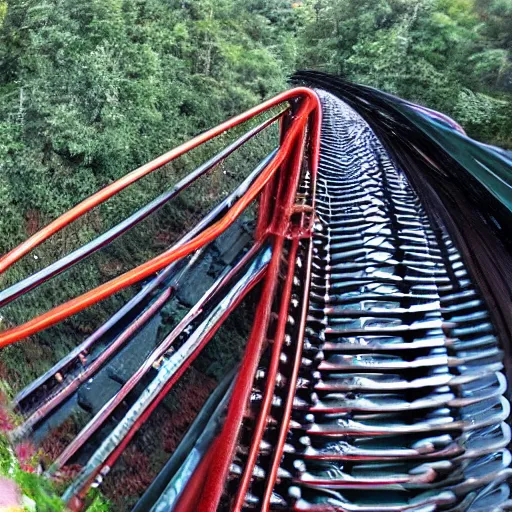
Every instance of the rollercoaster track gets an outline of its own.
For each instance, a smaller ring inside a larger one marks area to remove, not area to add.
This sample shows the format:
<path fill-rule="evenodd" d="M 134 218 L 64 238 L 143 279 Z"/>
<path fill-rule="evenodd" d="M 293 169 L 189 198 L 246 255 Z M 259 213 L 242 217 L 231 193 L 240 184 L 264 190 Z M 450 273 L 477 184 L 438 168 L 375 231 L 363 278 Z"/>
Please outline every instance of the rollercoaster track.
<path fill-rule="evenodd" d="M 315 199 L 317 216 L 312 238 L 311 289 L 302 351 L 293 342 L 300 303 L 292 300 L 287 314 L 278 313 L 277 334 L 286 318 L 289 344 L 274 345 L 270 363 L 259 368 L 221 505 L 231 510 L 362 511 L 419 511 L 436 510 L 467 511 L 494 510 L 508 498 L 510 428 L 506 423 L 511 408 L 504 396 L 503 356 L 483 298 L 475 286 L 454 243 L 440 219 L 429 215 L 405 174 L 394 164 L 371 129 L 356 112 L 330 93 L 319 91 L 323 109 L 320 161 Z M 295 373 L 291 360 L 300 361 L 297 381 L 286 382 Z M 299 261 L 304 255 L 304 246 L 297 257 L 293 244 L 288 254 Z M 300 284 L 289 292 L 286 279 L 282 293 L 298 294 Z M 275 446 L 283 444 L 282 450 L 273 458 Z M 291 416 L 285 409 L 291 403 Z"/>
<path fill-rule="evenodd" d="M 18 394 L 13 403 L 24 420 L 10 435 L 13 441 L 29 439 L 84 385 L 101 373 L 188 283 L 189 273 L 202 262 L 210 245 L 243 214 L 249 214 L 256 229 L 230 262 L 216 268 L 194 304 L 172 324 L 119 387 L 90 414 L 87 422 L 45 473 L 54 478 L 79 459 L 83 465 L 62 496 L 71 511 L 86 509 L 89 490 L 102 482 L 137 433 L 241 301 L 262 282 L 252 328 L 240 365 L 217 389 L 135 510 L 215 511 L 378 512 L 488 512 L 510 510 L 510 411 L 504 362 L 510 363 L 510 305 L 506 299 L 510 262 L 504 220 L 508 218 L 505 186 L 496 193 L 476 184 L 486 180 L 478 160 L 465 183 L 454 187 L 465 168 L 447 157 L 454 148 L 444 151 L 424 133 L 405 122 L 408 110 L 428 116 L 463 138 L 463 130 L 446 116 L 376 91 L 317 73 L 306 74 L 320 89 L 299 88 L 282 94 L 176 148 L 87 199 L 0 259 L 0 274 L 53 234 L 155 169 L 242 122 L 279 105 L 284 109 L 234 141 L 169 190 L 93 241 L 0 293 L 0 307 L 45 283 L 125 233 L 215 167 L 254 136 L 278 121 L 280 126 L 280 146 L 261 162 L 240 186 L 164 253 L 116 278 L 21 325 L 0 332 L 0 347 L 15 343 L 97 303 L 128 286 L 143 282 L 138 292 L 119 311 L 49 370 Z M 257 213 L 247 211 L 256 198 L 260 202 Z M 460 222 L 459 202 L 468 222 Z M 489 208 L 478 205 L 482 198 L 489 199 Z"/>

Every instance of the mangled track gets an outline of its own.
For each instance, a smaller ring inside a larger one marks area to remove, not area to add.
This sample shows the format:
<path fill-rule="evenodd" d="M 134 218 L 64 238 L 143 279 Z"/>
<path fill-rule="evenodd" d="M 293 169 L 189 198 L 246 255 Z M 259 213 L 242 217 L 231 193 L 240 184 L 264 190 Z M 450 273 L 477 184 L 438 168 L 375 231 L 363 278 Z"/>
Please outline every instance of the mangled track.
<path fill-rule="evenodd" d="M 299 245 L 290 310 L 271 409 L 247 491 L 242 490 L 243 508 L 312 511 L 481 511 L 498 510 L 508 499 L 510 427 L 505 423 L 509 413 L 501 352 L 486 306 L 450 236 L 434 212 L 426 211 L 403 171 L 397 168 L 366 122 L 348 106 L 329 93 L 319 92 L 323 108 L 321 151 L 316 197 L 316 221 L 312 240 L 313 250 L 307 323 L 302 347 L 295 347 L 296 322 L 306 244 Z M 227 489 L 230 496 L 236 495 L 239 478 L 244 472 L 252 436 L 251 414 L 256 415 L 268 375 L 263 364 L 254 384 L 251 408 L 242 433 Z M 295 383 L 291 418 L 286 422 L 286 407 L 293 361 L 301 349 L 299 373 Z M 283 421 L 287 429 L 278 472 L 272 467 Z"/>

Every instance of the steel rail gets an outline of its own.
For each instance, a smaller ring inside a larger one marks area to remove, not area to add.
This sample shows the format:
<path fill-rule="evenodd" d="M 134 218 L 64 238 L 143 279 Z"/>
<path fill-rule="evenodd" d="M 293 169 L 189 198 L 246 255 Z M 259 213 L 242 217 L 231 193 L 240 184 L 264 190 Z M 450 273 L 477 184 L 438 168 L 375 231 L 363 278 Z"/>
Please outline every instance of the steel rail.
<path fill-rule="evenodd" d="M 259 194 L 275 173 L 285 161 L 294 142 L 311 113 L 318 110 L 318 100 L 312 91 L 305 89 L 305 99 L 297 111 L 295 121 L 285 136 L 284 140 L 277 154 L 265 170 L 255 181 L 244 196 L 235 203 L 230 212 L 201 234 L 179 248 L 173 248 L 116 278 L 78 297 L 60 305 L 22 325 L 0 333 L 0 348 L 16 342 L 47 328 L 97 303 L 151 275 L 202 247 L 217 237 L 230 227 L 246 208 Z M 268 108 L 287 99 L 299 96 L 296 92 L 290 91 L 266 103 Z M 206 132 L 212 137 L 212 133 L 217 133 L 218 127 L 212 131 Z M 195 142 L 199 144 L 200 138 Z"/>
<path fill-rule="evenodd" d="M 212 444 L 196 468 L 180 495 L 177 504 L 168 512 L 185 512 L 198 510 L 199 500 L 211 464 L 218 452 L 217 448 L 218 444 L 218 438 L 213 440 Z"/>
<path fill-rule="evenodd" d="M 296 390 L 303 349 L 306 325 L 309 307 L 312 268 L 313 254 L 313 241 L 311 236 L 307 242 L 307 247 L 304 268 L 304 274 L 303 281 L 304 285 L 301 304 L 301 312 L 298 330 L 297 344 L 292 365 L 292 371 L 288 386 L 288 392 L 281 421 L 281 425 L 266 482 L 262 499 L 261 508 L 262 512 L 268 511 L 280 464 L 282 458 L 293 407 L 293 402 Z M 310 182 L 310 198 L 314 212 L 317 196 L 317 177 L 320 157 L 320 153 L 318 153 L 317 165 L 312 172 L 312 176 Z M 318 124 L 318 142 L 320 145 L 320 139 L 322 120 L 322 110 L 320 107 L 318 117 L 316 121 Z"/>
<path fill-rule="evenodd" d="M 11 432 L 9 436 L 11 440 L 17 440 L 27 435 L 29 431 L 67 398 L 96 373 L 106 360 L 113 356 L 126 341 L 160 311 L 172 294 L 172 289 L 168 288 L 159 296 L 157 300 L 129 325 L 128 328 L 119 335 L 112 344 L 107 347 L 104 352 L 80 373 L 66 386 L 44 403 L 19 426 Z"/>
<path fill-rule="evenodd" d="M 292 288 L 299 238 L 293 238 L 288 256 L 288 267 L 281 294 L 278 322 L 272 345 L 272 353 L 267 374 L 267 381 L 261 406 L 255 428 L 252 434 L 252 440 L 248 456 L 235 498 L 232 509 L 236 512 L 242 508 L 259 451 L 259 447 L 267 422 L 267 418 L 272 402 L 280 357 L 284 339 Z M 296 192 L 299 185 L 300 169 L 303 160 L 305 136 L 294 149 L 290 167 L 290 174 L 294 177 L 294 181 L 290 184 L 290 189 L 295 191 L 291 200 L 294 201 Z M 283 221 L 290 222 L 286 217 Z"/>
<path fill-rule="evenodd" d="M 265 387 L 263 399 L 261 404 L 258 418 L 252 436 L 250 448 L 249 452 L 232 507 L 232 511 L 238 511 L 242 509 L 258 455 L 260 444 L 262 438 L 266 427 L 274 393 L 276 381 L 276 375 L 278 370 L 285 332 L 291 295 L 293 280 L 295 269 L 295 263 L 299 240 L 294 238 L 288 256 L 288 267 L 286 276 L 282 291 L 279 311 L 278 322 L 272 345 L 272 353 L 267 374 L 268 375 Z"/>
<path fill-rule="evenodd" d="M 276 232 L 274 240 L 273 252 L 254 324 L 228 409 L 225 425 L 216 444 L 218 450 L 209 467 L 208 476 L 202 491 L 197 510 L 201 512 L 213 512 L 217 508 L 228 472 L 230 463 L 233 457 L 246 403 L 250 394 L 253 381 L 271 314 L 271 309 L 277 285 L 277 280 L 285 237 L 288 233 L 291 212 L 297 189 L 299 176 L 286 176 L 296 187 L 289 186 L 283 199 Z M 321 115 L 321 109 L 318 97 L 314 94 L 314 104 L 310 111 L 312 119 L 309 119 L 311 132 L 310 146 L 310 169 L 315 180 L 318 167 L 320 143 Z M 306 126 L 299 125 L 300 116 L 298 114 L 285 136 L 286 137 L 299 126 L 304 138 Z M 283 179 L 278 183 L 283 187 Z"/>
<path fill-rule="evenodd" d="M 216 167 L 249 140 L 280 119 L 286 111 L 283 111 L 255 127 L 240 137 L 193 171 L 171 188 L 134 213 L 124 220 L 90 242 L 34 274 L 0 292 L 0 307 L 4 306 L 21 295 L 26 293 L 68 269 L 100 249 L 108 245 L 152 214 L 189 187 L 200 178 Z"/>
<path fill-rule="evenodd" d="M 79 373 L 65 386 L 53 393 L 51 397 L 43 402 L 39 406 L 33 405 L 31 409 L 36 409 L 22 424 L 9 433 L 9 437 L 16 440 L 27 435 L 31 429 L 46 417 L 71 395 L 78 390 L 80 386 L 95 374 L 107 360 L 111 358 L 126 342 L 136 331 L 144 327 L 145 323 L 156 314 L 171 297 L 174 288 L 167 288 L 154 303 L 130 324 L 92 363 Z"/>
<path fill-rule="evenodd" d="M 276 481 L 279 468 L 283 454 L 289 427 L 300 366 L 302 358 L 302 353 L 309 303 L 309 294 L 311 278 L 311 265 L 313 254 L 313 244 L 311 238 L 308 242 L 308 246 L 305 266 L 304 287 L 302 299 L 302 307 L 294 359 L 292 365 L 292 372 L 288 386 L 288 392 L 281 421 L 281 424 L 265 488 L 262 500 L 262 511 L 268 511 L 273 490 Z"/>
<path fill-rule="evenodd" d="M 222 493 L 236 446 L 236 443 L 244 412 L 252 386 L 253 378 L 258 363 L 271 315 L 271 308 L 277 286 L 277 280 L 284 241 L 284 237 L 275 237 L 272 252 L 272 258 L 269 265 L 260 301 L 258 305 L 252 331 L 248 341 L 246 350 L 229 404 L 224 427 L 215 444 L 216 448 L 216 453 L 209 466 L 207 478 L 201 491 L 200 501 L 197 508 L 198 512 L 212 512 L 216 510 Z"/>
<path fill-rule="evenodd" d="M 197 335 L 198 343 L 191 353 L 187 357 L 186 361 L 173 370 L 171 375 L 163 385 L 151 402 L 147 404 L 142 412 L 132 422 L 127 428 L 121 424 L 117 426 L 93 456 L 100 459 L 99 463 L 92 464 L 92 467 L 86 467 L 75 481 L 64 493 L 63 498 L 72 512 L 81 510 L 87 493 L 97 476 L 106 474 L 124 450 L 140 427 L 144 424 L 155 409 L 205 346 L 215 334 L 228 316 L 241 302 L 245 297 L 260 281 L 266 274 L 268 270 L 268 262 L 254 274 L 250 275 L 249 279 L 235 291 L 227 307 L 222 306 L 222 311 L 219 315 L 218 319 L 203 332 Z M 114 447 L 108 447 L 108 440 L 117 436 L 118 429 L 122 440 Z M 200 326 L 196 332 L 202 331 Z"/>

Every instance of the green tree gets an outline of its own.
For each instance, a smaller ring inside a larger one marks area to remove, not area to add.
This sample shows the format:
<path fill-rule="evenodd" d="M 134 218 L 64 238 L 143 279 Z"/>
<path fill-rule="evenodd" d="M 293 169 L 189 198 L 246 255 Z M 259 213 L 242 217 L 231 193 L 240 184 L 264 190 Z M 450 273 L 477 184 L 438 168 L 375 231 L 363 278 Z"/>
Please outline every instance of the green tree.
<path fill-rule="evenodd" d="M 471 135 L 489 141 L 511 146 L 510 129 L 504 114 L 511 106 L 510 45 L 506 35 L 510 20 L 510 0 L 482 1 L 476 4 L 473 0 L 379 0 L 375 1 L 359 0 L 309 0 L 303 4 L 305 20 L 300 36 L 302 66 L 340 73 L 352 80 L 374 86 L 459 117 L 466 125 Z M 477 116 L 474 109 L 480 109 Z"/>

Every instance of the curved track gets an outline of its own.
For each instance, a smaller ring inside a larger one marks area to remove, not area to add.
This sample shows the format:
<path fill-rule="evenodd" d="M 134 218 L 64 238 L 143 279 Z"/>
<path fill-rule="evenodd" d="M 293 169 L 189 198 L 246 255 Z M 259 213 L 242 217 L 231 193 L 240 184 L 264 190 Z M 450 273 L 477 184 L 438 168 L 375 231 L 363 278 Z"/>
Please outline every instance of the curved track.
<path fill-rule="evenodd" d="M 258 414 L 266 380 L 254 382 L 251 412 L 246 418 L 238 451 L 232 466 L 228 494 L 238 496 L 235 508 L 310 511 L 472 511 L 494 510 L 508 498 L 510 428 L 505 422 L 509 414 L 501 352 L 484 301 L 475 287 L 452 240 L 434 212 L 427 212 L 403 172 L 394 165 L 380 142 L 361 116 L 337 98 L 320 90 L 323 112 L 320 161 L 318 174 L 309 309 L 292 415 L 275 484 L 268 480 L 287 394 L 286 377 L 293 355 L 287 347 L 282 350 L 280 374 L 281 387 L 277 386 L 247 493 L 238 487 L 254 435 L 251 417 Z M 292 300 L 288 323 L 289 333 L 293 331 L 295 314 Z M 266 368 L 260 368 L 259 377 L 266 379 Z M 228 509 L 234 501 L 227 499 L 223 501 Z"/>
<path fill-rule="evenodd" d="M 508 348 L 475 280 L 440 214 L 424 203 L 408 178 L 407 169 L 400 169 L 362 116 L 328 91 L 301 88 L 283 94 L 169 152 L 89 198 L 0 260 L 0 273 L 79 216 L 158 167 L 257 114 L 289 102 L 289 107 L 236 140 L 173 188 L 97 239 L 0 293 L 0 307 L 34 289 L 111 242 L 212 169 L 253 136 L 279 120 L 280 144 L 234 191 L 173 246 L 155 258 L 19 326 L 0 332 L 0 347 L 18 342 L 145 278 L 150 279 L 116 314 L 16 397 L 14 406 L 26 418 L 11 434 L 11 440 L 26 439 L 56 415 L 117 356 L 147 328 L 182 287 L 214 241 L 258 198 L 259 211 L 254 219 L 255 231 L 220 268 L 187 312 L 165 336 L 154 333 L 156 345 L 136 362 L 132 373 L 98 407 L 47 471 L 53 477 L 79 458 L 83 464 L 63 495 L 71 510 L 86 508 L 89 488 L 99 486 L 136 433 L 245 296 L 263 279 L 260 301 L 242 362 L 220 386 L 135 510 L 159 512 L 165 510 L 287 510 L 299 512 L 488 512 L 509 509 L 510 451 L 511 435 L 502 348 Z M 411 142 L 424 164 L 432 162 Z"/>

